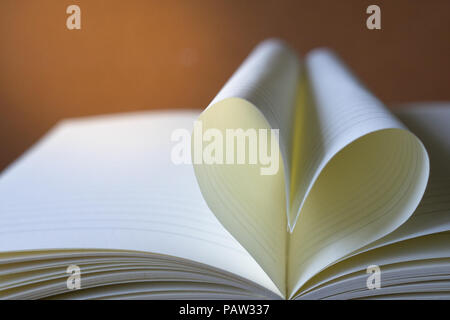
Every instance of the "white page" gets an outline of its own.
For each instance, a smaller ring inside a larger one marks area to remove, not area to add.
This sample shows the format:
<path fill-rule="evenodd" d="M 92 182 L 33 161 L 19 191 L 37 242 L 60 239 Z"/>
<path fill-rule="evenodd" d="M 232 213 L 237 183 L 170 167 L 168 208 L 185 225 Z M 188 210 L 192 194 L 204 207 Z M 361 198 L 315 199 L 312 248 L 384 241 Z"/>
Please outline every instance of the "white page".
<path fill-rule="evenodd" d="M 403 255 L 399 255 L 398 251 L 391 250 L 400 250 L 405 246 L 401 241 L 441 232 L 450 231 L 450 168 L 448 164 L 450 160 L 450 126 L 450 103 L 417 103 L 415 104 L 408 104 L 401 108 L 393 109 L 395 115 L 415 134 L 419 137 L 424 144 L 430 156 L 430 176 L 425 194 L 416 210 L 410 219 L 393 232 L 382 238 L 353 253 L 335 266 L 330 266 L 315 277 L 313 282 L 308 282 L 306 289 L 310 290 L 312 285 L 316 286 L 332 279 L 368 266 L 370 264 L 380 264 L 398 262 L 422 258 L 417 248 L 404 250 Z M 398 242 L 398 249 L 394 245 L 387 251 L 383 251 L 383 247 Z M 395 261 L 387 259 L 389 252 L 394 252 Z M 361 253 L 371 251 L 364 255 L 367 259 L 362 261 Z M 405 251 L 408 256 L 405 257 Z"/>
<path fill-rule="evenodd" d="M 91 248 L 144 251 L 171 255 L 200 262 L 238 275 L 280 294 L 268 276 L 239 243 L 227 232 L 208 208 L 202 197 L 190 165 L 173 165 L 170 157 L 173 144 L 170 139 L 174 129 L 183 128 L 191 130 L 193 121 L 198 117 L 198 112 L 163 112 L 159 113 L 141 113 L 64 121 L 54 129 L 37 145 L 2 174 L 0 180 L 0 252 L 8 251 L 58 249 L 87 249 Z"/>
<path fill-rule="evenodd" d="M 437 292 L 443 292 L 447 291 L 450 295 L 448 282 L 450 279 L 450 261 L 447 257 L 442 259 L 412 261 L 405 263 L 398 263 L 381 266 L 381 285 L 380 289 L 370 291 L 367 287 L 367 280 L 369 276 L 364 269 L 355 272 L 341 277 L 333 281 L 324 284 L 307 294 L 301 296 L 300 299 L 347 299 L 364 298 L 392 294 L 392 289 L 395 289 L 398 293 L 407 294 L 413 294 Z M 445 281 L 448 285 L 442 286 Z"/>
<path fill-rule="evenodd" d="M 392 232 L 408 219 L 419 204 L 426 186 L 429 173 L 429 160 L 425 149 L 419 139 L 410 132 L 368 91 L 358 81 L 334 54 L 325 50 L 317 50 L 310 53 L 306 60 L 311 97 L 304 104 L 307 126 L 304 133 L 305 139 L 299 142 L 302 153 L 298 162 L 297 175 L 294 179 L 297 187 L 291 208 L 300 207 L 299 218 L 290 238 L 288 276 L 289 291 L 293 294 L 310 278 L 324 268 L 358 249 Z"/>
<path fill-rule="evenodd" d="M 285 289 L 286 241 L 287 215 L 289 204 L 289 192 L 291 134 L 299 71 L 299 62 L 294 52 L 281 42 L 276 40 L 268 40 L 256 47 L 229 80 L 199 118 L 204 130 L 209 129 L 219 130 L 225 136 L 228 129 L 251 129 L 260 130 L 279 129 L 279 147 L 282 154 L 276 159 L 279 163 L 278 171 L 272 175 L 261 175 L 261 168 L 266 167 L 259 163 L 252 166 L 247 158 L 246 164 L 235 165 L 213 164 L 193 164 L 203 197 L 221 222 L 253 256 L 284 293 Z M 196 136 L 194 131 L 193 144 Z"/>
<path fill-rule="evenodd" d="M 408 104 L 403 107 L 394 109 L 395 113 L 400 120 L 404 122 L 407 127 L 419 137 L 426 147 L 430 157 L 430 176 L 425 194 L 416 210 L 410 219 L 396 230 L 390 234 L 362 249 L 364 251 L 379 247 L 407 239 L 450 230 L 450 122 L 450 103 L 417 103 L 413 104 Z"/>
<path fill-rule="evenodd" d="M 357 272 L 364 272 L 365 276 L 361 281 L 362 286 L 365 286 L 368 275 L 366 272 L 366 268 L 371 265 L 375 265 L 379 266 L 381 271 L 382 287 L 389 284 L 383 280 L 384 271 L 394 268 L 398 270 L 404 270 L 404 273 L 410 272 L 414 276 L 420 276 L 421 270 L 414 271 L 414 266 L 418 264 L 435 266 L 446 265 L 445 271 L 447 276 L 450 276 L 450 271 L 448 268 L 450 256 L 450 247 L 447 245 L 450 238 L 449 232 L 444 232 L 420 238 L 413 239 L 397 244 L 391 245 L 368 252 L 366 252 L 341 262 L 321 273 L 313 279 L 313 281 L 299 293 L 307 298 L 309 294 L 316 295 L 317 288 L 323 287 L 341 282 L 345 278 L 351 278 L 355 276 Z M 346 288 L 344 283 L 337 291 L 344 292 Z M 426 282 L 426 278 L 422 281 Z"/>

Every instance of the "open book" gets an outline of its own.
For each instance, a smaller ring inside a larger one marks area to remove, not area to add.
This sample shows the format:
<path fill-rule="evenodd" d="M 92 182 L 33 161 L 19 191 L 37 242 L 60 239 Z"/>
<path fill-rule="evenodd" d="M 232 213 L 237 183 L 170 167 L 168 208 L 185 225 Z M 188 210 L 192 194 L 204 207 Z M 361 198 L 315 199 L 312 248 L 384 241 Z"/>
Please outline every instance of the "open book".
<path fill-rule="evenodd" d="M 307 298 L 355 299 L 360 298 L 450 298 L 450 104 L 425 104 L 396 110 L 393 114 L 359 82 L 333 53 L 324 49 L 311 52 L 302 63 L 287 46 L 277 40 L 268 40 L 255 49 L 204 111 L 149 112 L 95 117 L 63 121 L 0 175 L 0 298 L 110 298 L 245 298 Z M 194 121 L 201 121 L 204 128 L 215 128 L 221 132 L 228 128 L 279 129 L 277 144 L 270 149 L 279 152 L 279 170 L 270 174 L 260 174 L 267 164 L 173 163 L 174 131 L 181 128 L 193 131 Z M 81 286 L 75 289 L 68 287 L 68 266 L 79 266 Z M 367 267 L 378 266 L 380 284 L 369 289 Z"/>

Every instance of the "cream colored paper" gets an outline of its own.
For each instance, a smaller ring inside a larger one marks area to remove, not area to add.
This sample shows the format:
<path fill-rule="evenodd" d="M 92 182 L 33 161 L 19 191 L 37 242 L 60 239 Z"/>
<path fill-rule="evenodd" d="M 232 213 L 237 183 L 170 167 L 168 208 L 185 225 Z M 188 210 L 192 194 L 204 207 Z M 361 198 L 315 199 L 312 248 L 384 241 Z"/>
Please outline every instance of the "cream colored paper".
<path fill-rule="evenodd" d="M 411 216 L 420 201 L 427 183 L 429 168 L 427 152 L 420 141 L 401 124 L 348 70 L 332 52 L 325 50 L 316 50 L 308 54 L 303 71 L 289 48 L 279 41 L 268 41 L 258 46 L 231 78 L 199 118 L 206 128 L 218 128 L 223 131 L 227 128 L 269 128 L 280 129 L 280 148 L 285 170 L 272 177 L 262 177 L 255 166 L 234 166 L 194 164 L 196 175 L 205 200 L 221 222 L 253 256 L 281 290 L 293 294 L 312 276 L 333 262 L 395 230 Z M 281 231 L 289 229 L 291 234 Z"/>
<path fill-rule="evenodd" d="M 191 165 L 174 165 L 171 160 L 171 150 L 174 144 L 171 140 L 173 130 L 183 128 L 191 131 L 193 122 L 198 116 L 197 112 L 164 112 L 160 113 L 140 113 L 115 116 L 97 117 L 63 122 L 54 129 L 22 158 L 2 174 L 0 182 L 0 258 L 8 260 L 19 254 L 31 255 L 34 250 L 48 250 L 51 257 L 51 249 L 70 250 L 126 250 L 147 252 L 172 256 L 194 261 L 227 271 L 254 282 L 281 296 L 272 281 L 255 261 L 219 222 L 206 205 L 201 195 Z M 65 286 L 65 280 L 59 284 Z"/>

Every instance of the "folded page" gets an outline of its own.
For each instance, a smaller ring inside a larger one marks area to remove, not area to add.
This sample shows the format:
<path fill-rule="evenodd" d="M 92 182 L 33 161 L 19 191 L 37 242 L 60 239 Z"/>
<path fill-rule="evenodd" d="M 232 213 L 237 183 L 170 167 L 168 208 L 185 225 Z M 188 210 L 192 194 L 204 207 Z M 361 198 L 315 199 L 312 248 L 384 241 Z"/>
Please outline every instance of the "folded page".
<path fill-rule="evenodd" d="M 292 124 L 299 69 L 299 63 L 295 54 L 281 42 L 274 40 L 268 40 L 259 45 L 243 63 L 198 119 L 202 126 L 201 132 L 193 131 L 193 164 L 202 194 L 211 209 L 222 223 L 253 256 L 284 293 L 285 288 L 286 238 L 290 169 L 290 152 Z M 217 147 L 225 160 L 207 161 L 203 153 L 221 137 L 228 139 Z M 245 136 L 241 141 L 245 146 L 246 150 L 237 150 L 238 138 L 226 135 L 231 131 L 236 132 L 241 131 Z M 261 157 L 262 149 L 269 150 L 270 162 L 266 164 Z M 272 143 L 277 134 L 269 129 L 279 129 L 279 140 Z M 215 133 L 213 137 L 206 137 L 202 132 Z M 252 150 L 256 153 L 257 159 L 252 163 Z M 236 144 L 229 149 L 224 145 L 231 142 Z M 265 142 L 261 140 L 265 132 L 269 137 Z M 239 164 L 238 159 L 244 154 L 245 159 Z M 204 148 L 198 146 L 204 138 Z M 230 152 L 234 161 L 229 161 Z"/>
<path fill-rule="evenodd" d="M 316 50 L 309 54 L 306 61 L 309 96 L 297 110 L 305 117 L 299 140 L 294 140 L 294 156 L 298 159 L 293 184 L 291 214 L 298 220 L 289 240 L 288 285 L 289 291 L 292 295 L 312 276 L 333 262 L 395 230 L 409 218 L 419 204 L 425 189 L 429 173 L 429 162 L 427 153 L 420 140 L 399 121 L 355 78 L 335 55 L 326 50 Z"/>

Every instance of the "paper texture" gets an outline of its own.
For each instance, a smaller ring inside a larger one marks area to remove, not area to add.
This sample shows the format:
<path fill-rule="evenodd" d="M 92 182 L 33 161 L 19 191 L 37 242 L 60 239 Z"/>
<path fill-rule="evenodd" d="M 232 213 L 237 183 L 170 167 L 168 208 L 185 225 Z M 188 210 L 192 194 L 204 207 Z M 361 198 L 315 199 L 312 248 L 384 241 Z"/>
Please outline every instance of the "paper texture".
<path fill-rule="evenodd" d="M 240 244 L 226 231 L 206 205 L 201 195 L 191 165 L 173 165 L 170 157 L 173 144 L 171 137 L 173 130 L 181 128 L 192 129 L 192 123 L 198 117 L 198 112 L 162 112 L 99 117 L 63 122 L 54 129 L 22 158 L 2 174 L 0 181 L 0 252 L 57 249 L 107 249 L 151 252 L 188 259 L 222 269 L 253 281 L 274 292 L 278 292 L 272 281 Z"/>

